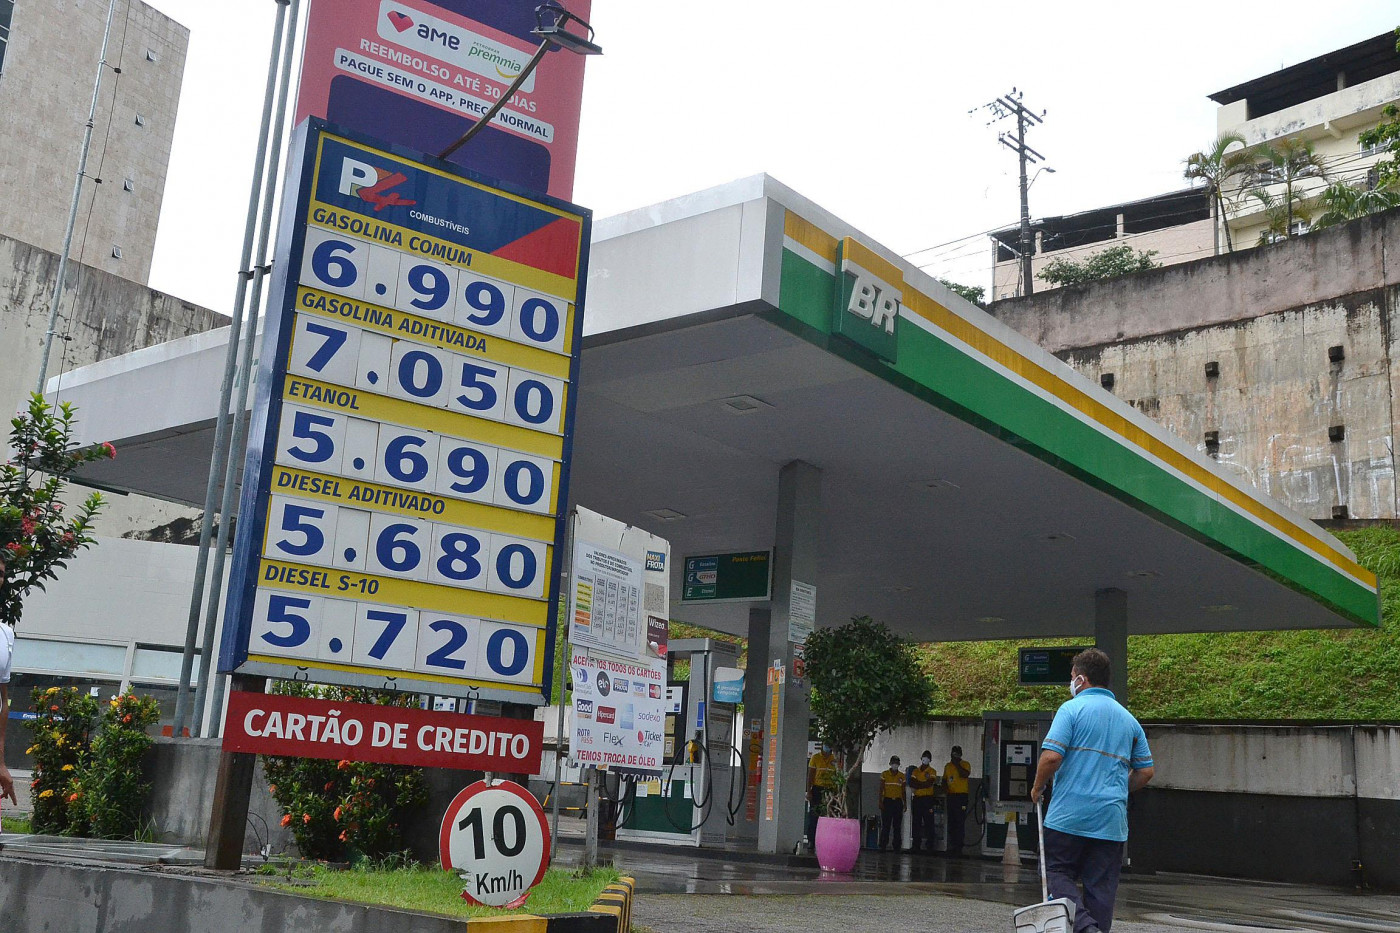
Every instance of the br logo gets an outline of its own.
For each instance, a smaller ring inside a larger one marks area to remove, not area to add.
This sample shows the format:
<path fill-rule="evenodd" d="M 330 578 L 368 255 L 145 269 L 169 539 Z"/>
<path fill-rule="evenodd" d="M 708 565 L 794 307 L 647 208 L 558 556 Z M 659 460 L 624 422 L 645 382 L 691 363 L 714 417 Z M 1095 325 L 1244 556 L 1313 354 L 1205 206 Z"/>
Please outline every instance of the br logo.
<path fill-rule="evenodd" d="M 847 308 L 849 313 L 869 321 L 871 325 L 889 334 L 895 334 L 895 321 L 899 318 L 901 292 L 852 263 L 847 265 L 847 271 L 856 275 Z"/>
<path fill-rule="evenodd" d="M 377 213 L 385 207 L 415 205 L 417 201 L 404 199 L 396 192 L 389 190 L 409 180 L 402 172 L 392 172 L 346 156 L 343 160 L 338 190 L 340 194 L 359 198 L 372 205 Z"/>

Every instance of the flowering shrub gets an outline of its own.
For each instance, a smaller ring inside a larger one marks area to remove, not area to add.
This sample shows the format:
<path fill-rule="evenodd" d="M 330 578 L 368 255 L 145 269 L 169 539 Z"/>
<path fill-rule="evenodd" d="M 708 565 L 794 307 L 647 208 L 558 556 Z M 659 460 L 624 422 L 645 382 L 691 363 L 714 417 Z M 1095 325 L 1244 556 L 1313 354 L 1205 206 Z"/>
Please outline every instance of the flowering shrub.
<path fill-rule="evenodd" d="M 82 464 L 115 457 L 115 449 L 108 443 L 71 450 L 74 416 L 72 405 L 49 406 L 38 393 L 32 394 L 27 409 L 12 420 L 9 440 L 14 456 L 0 468 L 0 547 L 7 569 L 7 580 L 0 588 L 0 621 L 14 626 L 21 616 L 23 599 L 33 587 L 43 588 L 78 550 L 89 546 L 96 540 L 90 534 L 92 522 L 103 504 L 100 494 L 92 492 L 71 517 L 65 516 L 60 496 L 70 475 Z"/>
<path fill-rule="evenodd" d="M 31 791 L 33 811 L 31 823 L 35 833 L 81 835 L 86 833 L 86 817 L 80 802 L 78 779 L 88 756 L 90 736 L 98 711 L 98 700 L 77 688 L 34 689 L 32 696 L 37 718 L 26 723 L 34 735 L 28 752 L 34 763 Z"/>
<path fill-rule="evenodd" d="M 103 711 L 101 724 L 84 766 L 78 768 L 78 777 L 71 802 L 82 808 L 90 834 L 96 838 L 113 839 L 134 838 L 139 827 L 140 815 L 150 783 L 142 779 L 141 760 L 154 741 L 146 730 L 159 720 L 159 706 L 154 698 L 137 696 L 129 692 L 111 700 Z"/>
<path fill-rule="evenodd" d="M 380 860 L 401 854 L 404 846 L 400 820 L 408 809 L 426 804 L 427 792 L 421 768 L 341 760 L 263 756 L 264 771 L 274 797 L 284 813 L 280 825 L 289 828 L 303 857 L 336 861 Z M 416 706 L 417 696 L 345 687 L 279 682 L 272 687 L 274 693 L 380 705 Z"/>

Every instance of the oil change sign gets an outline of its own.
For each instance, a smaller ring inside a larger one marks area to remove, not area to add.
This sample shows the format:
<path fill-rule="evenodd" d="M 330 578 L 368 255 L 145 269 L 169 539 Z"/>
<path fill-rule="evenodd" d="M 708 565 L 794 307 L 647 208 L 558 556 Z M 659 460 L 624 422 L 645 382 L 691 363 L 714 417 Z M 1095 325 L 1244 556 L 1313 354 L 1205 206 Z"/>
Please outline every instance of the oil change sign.
<path fill-rule="evenodd" d="M 502 190 L 454 168 L 372 143 L 312 119 L 298 130 L 264 339 L 241 506 L 221 668 L 292 679 L 540 703 L 550 674 L 558 574 L 553 565 L 562 543 L 580 334 L 590 214 L 564 202 Z"/>

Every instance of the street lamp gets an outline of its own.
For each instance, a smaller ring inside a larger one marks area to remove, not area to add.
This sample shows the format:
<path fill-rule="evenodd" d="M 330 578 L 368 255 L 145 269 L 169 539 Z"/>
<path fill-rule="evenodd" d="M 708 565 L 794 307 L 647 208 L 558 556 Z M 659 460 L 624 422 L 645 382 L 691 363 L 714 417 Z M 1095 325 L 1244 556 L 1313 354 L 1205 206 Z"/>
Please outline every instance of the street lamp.
<path fill-rule="evenodd" d="M 541 38 L 541 43 L 533 56 L 498 100 L 464 135 L 441 152 L 438 157 L 444 160 L 469 141 L 489 124 L 533 72 L 552 45 L 583 55 L 602 54 L 602 49 L 593 41 L 594 31 L 586 21 L 568 11 L 556 0 L 547 0 L 535 9 L 537 25 L 531 32 Z M 570 23 L 577 24 L 578 31 L 570 31 Z"/>

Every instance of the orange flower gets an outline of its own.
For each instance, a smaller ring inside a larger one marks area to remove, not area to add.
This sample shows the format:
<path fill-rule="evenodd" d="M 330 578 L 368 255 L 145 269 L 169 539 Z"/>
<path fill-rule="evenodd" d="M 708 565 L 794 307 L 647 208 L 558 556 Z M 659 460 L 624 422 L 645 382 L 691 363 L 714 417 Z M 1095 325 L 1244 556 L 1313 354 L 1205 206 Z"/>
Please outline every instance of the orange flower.
<path fill-rule="evenodd" d="M 352 763 L 348 760 L 340 760 L 337 765 L 337 769 L 342 771 L 346 770 L 350 768 Z"/>
<path fill-rule="evenodd" d="M 292 818 L 290 814 L 285 814 L 281 821 L 281 826 L 286 827 L 290 825 Z"/>
<path fill-rule="evenodd" d="M 328 782 L 324 785 L 324 790 L 328 792 L 334 788 L 334 781 Z"/>
<path fill-rule="evenodd" d="M 277 790 L 277 785 L 273 784 L 269 784 L 269 789 L 270 793 L 276 794 Z"/>
<path fill-rule="evenodd" d="M 303 813 L 303 820 L 304 824 L 309 824 L 311 820 L 309 813 Z"/>
<path fill-rule="evenodd" d="M 127 714 L 123 716 L 122 721 L 123 723 L 127 724 L 131 723 L 132 719 L 132 714 Z"/>
<path fill-rule="evenodd" d="M 342 816 L 342 808 L 338 806 L 335 810 L 333 814 L 333 819 L 338 822 Z"/>
<path fill-rule="evenodd" d="M 347 831 L 342 831 L 339 835 L 340 841 L 344 842 L 348 841 Z"/>

